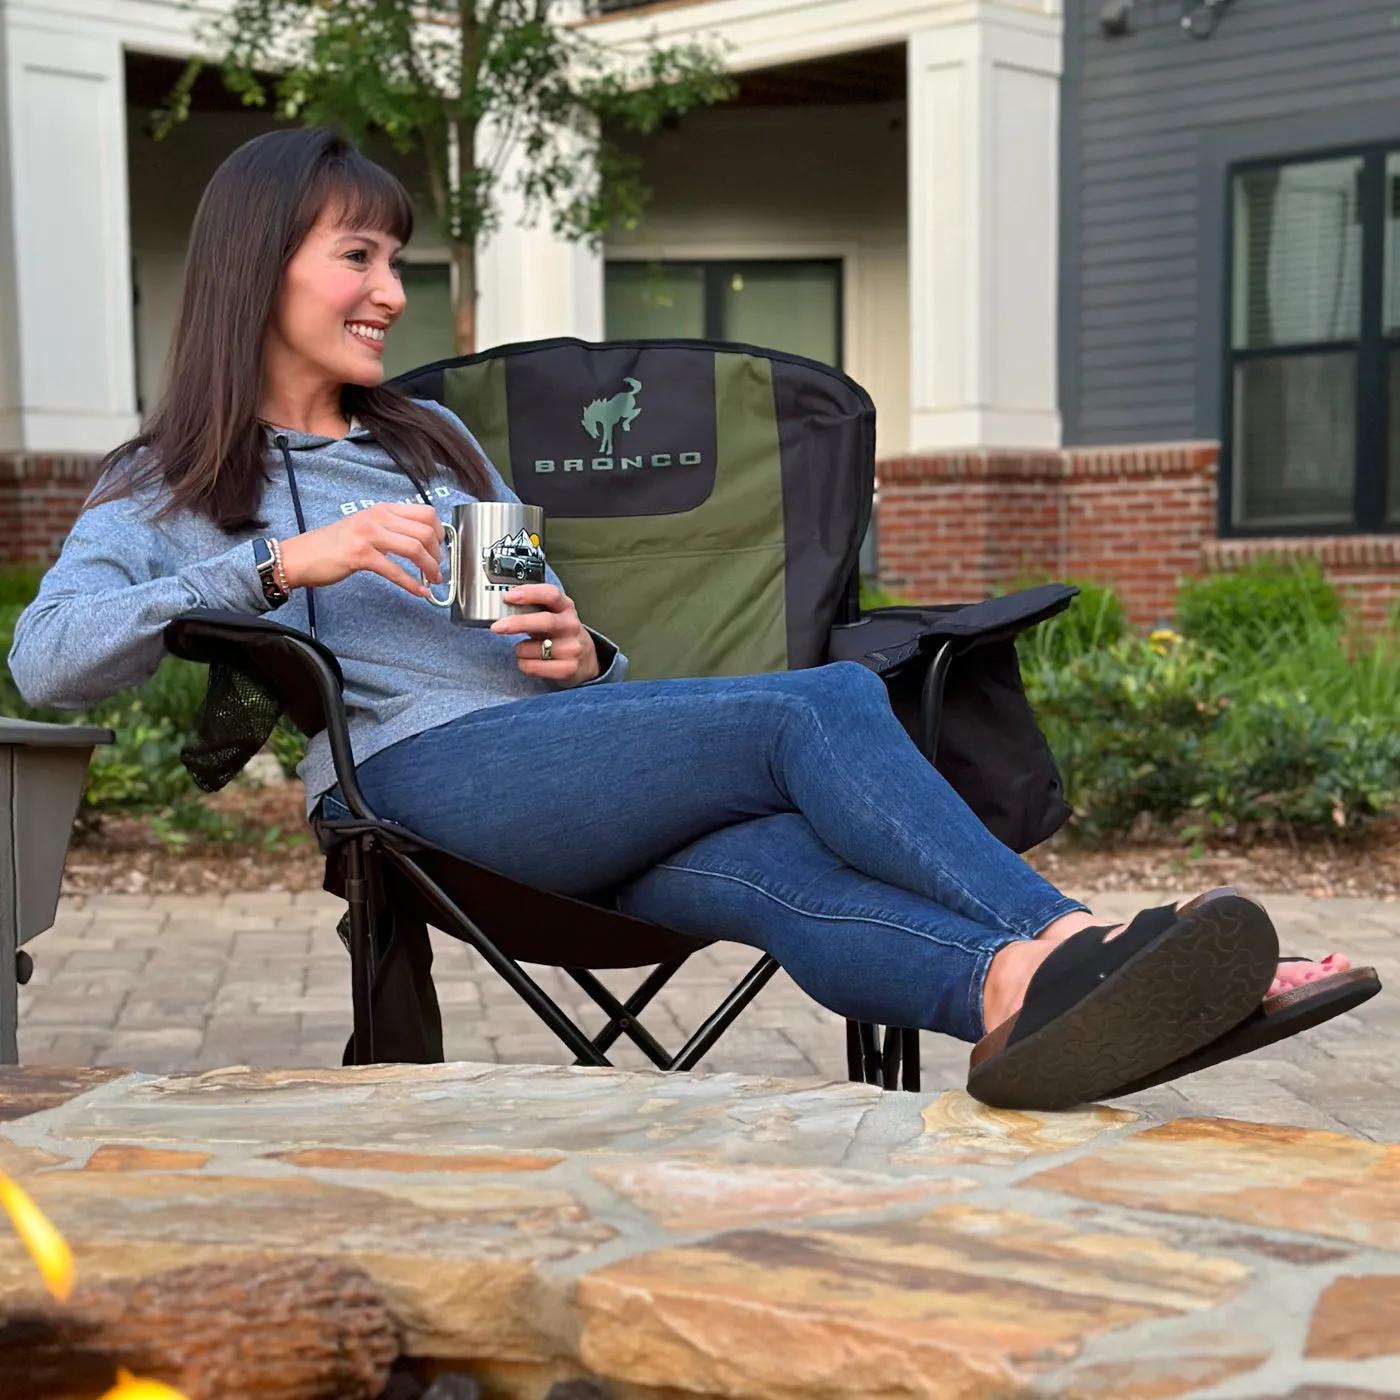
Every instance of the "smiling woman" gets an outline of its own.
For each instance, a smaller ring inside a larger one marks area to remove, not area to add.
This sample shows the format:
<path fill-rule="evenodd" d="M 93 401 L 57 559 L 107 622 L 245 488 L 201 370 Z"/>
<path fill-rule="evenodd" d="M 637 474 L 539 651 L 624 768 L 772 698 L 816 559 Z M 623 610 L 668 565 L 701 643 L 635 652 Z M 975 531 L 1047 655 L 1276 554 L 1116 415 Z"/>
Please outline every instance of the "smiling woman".
<path fill-rule="evenodd" d="M 546 562 L 502 557 L 506 602 L 529 609 L 484 628 L 457 626 L 422 600 L 439 577 L 444 513 L 478 502 L 516 500 L 463 424 L 444 408 L 405 398 L 384 384 L 383 348 L 406 304 L 396 261 L 412 230 L 410 201 L 399 182 L 326 130 L 279 130 L 240 147 L 215 174 L 196 214 L 166 396 L 143 433 L 111 455 L 110 473 L 17 625 L 10 669 L 28 704 L 82 707 L 150 677 L 161 660 L 166 626 L 193 607 L 266 615 L 317 636 L 315 598 L 323 598 L 321 640 L 340 660 L 357 782 L 381 816 L 457 855 L 539 889 L 593 899 L 695 938 L 747 941 L 773 955 L 816 1000 L 851 1020 L 935 1030 L 981 1041 L 969 1083 L 985 1101 L 1009 1107 L 1059 1108 L 1116 1092 L 1145 1075 L 1173 1078 L 1193 1054 L 1240 1054 L 1230 1030 L 1259 1011 L 1251 1048 L 1284 1021 L 1260 1005 L 1277 973 L 1278 939 L 1264 910 L 1232 895 L 1146 911 L 1125 930 L 1104 925 L 1000 844 L 910 741 L 875 673 L 850 663 L 772 674 L 597 685 L 625 676 L 618 647 L 588 631 Z M 643 378 L 625 377 L 578 411 L 605 455 L 643 409 Z M 326 818 L 345 814 L 326 735 L 318 733 L 302 766 L 310 807 Z M 672 603 L 661 587 L 644 599 L 663 616 Z M 1325 993 L 1333 969 L 1305 965 Z"/>
<path fill-rule="evenodd" d="M 445 467 L 473 496 L 494 494 L 492 475 L 469 438 L 431 409 L 382 388 L 385 337 L 405 307 L 397 259 L 413 232 L 413 201 L 398 180 L 329 130 L 275 131 L 245 144 L 224 161 L 204 192 L 191 231 L 185 283 L 173 335 L 167 392 L 142 432 L 107 456 L 108 471 L 94 503 L 153 487 L 163 494 L 162 515 L 189 509 L 228 530 L 254 523 L 265 484 L 268 425 L 343 438 L 352 419 L 367 427 L 415 482 L 423 484 Z"/>

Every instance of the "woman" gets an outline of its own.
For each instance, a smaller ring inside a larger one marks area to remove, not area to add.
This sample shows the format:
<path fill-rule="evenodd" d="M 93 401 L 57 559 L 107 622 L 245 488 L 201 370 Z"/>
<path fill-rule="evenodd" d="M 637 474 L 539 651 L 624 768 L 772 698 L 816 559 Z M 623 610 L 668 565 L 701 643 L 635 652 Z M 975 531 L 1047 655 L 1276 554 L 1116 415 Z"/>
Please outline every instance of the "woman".
<path fill-rule="evenodd" d="M 398 182 L 327 131 L 266 134 L 235 151 L 213 177 L 195 218 L 165 397 L 142 433 L 110 454 L 108 471 L 16 631 L 11 668 L 29 702 L 83 707 L 150 676 L 162 657 L 162 630 L 173 616 L 198 605 L 266 614 L 303 630 L 311 619 L 341 660 L 360 784 L 378 812 L 441 845 L 529 883 L 573 895 L 617 887 L 621 909 L 678 929 L 767 948 L 817 1000 L 847 1017 L 933 1029 L 978 1042 L 971 1086 L 990 1101 L 1054 1107 L 1110 1094 L 1202 1051 L 1257 1009 L 1264 993 L 1344 966 L 1277 968 L 1277 939 L 1264 911 L 1226 891 L 1107 930 L 993 839 L 903 734 L 878 679 L 852 664 L 774 676 L 616 685 L 626 666 L 615 644 L 585 628 L 555 575 L 506 596 L 535 610 L 482 629 L 456 628 L 422 600 L 441 577 L 442 516 L 462 500 L 514 498 L 464 426 L 443 408 L 409 401 L 382 386 L 384 340 L 405 306 L 395 263 L 412 230 L 411 202 Z M 340 811 L 324 737 L 311 743 L 303 770 L 310 805 Z M 527 774 L 532 801 L 513 800 Z"/>

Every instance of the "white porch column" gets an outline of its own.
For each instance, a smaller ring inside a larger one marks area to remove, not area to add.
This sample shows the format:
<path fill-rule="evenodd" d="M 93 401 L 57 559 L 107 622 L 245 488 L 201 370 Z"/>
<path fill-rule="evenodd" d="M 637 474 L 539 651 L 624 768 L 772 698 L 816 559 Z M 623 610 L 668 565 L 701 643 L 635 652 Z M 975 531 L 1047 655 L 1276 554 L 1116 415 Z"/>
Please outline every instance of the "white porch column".
<path fill-rule="evenodd" d="M 561 336 L 602 339 L 604 331 L 602 251 L 560 238 L 550 230 L 547 212 L 534 227 L 525 227 L 524 200 L 513 187 L 517 168 L 508 162 L 499 187 L 500 227 L 478 252 L 477 349 L 514 342 Z"/>
<path fill-rule="evenodd" d="M 948 7 L 946 22 L 911 35 L 908 43 L 909 225 L 911 352 L 910 451 L 987 447 L 1053 448 L 1060 444 L 1056 361 L 1059 88 L 1063 24 L 1058 0 L 1040 0 L 1039 8 L 973 0 Z"/>
<path fill-rule="evenodd" d="M 0 5 L 0 449 L 62 453 L 106 451 L 135 430 L 136 423 L 127 195 L 123 54 L 119 39 L 111 32 L 52 11 Z"/>

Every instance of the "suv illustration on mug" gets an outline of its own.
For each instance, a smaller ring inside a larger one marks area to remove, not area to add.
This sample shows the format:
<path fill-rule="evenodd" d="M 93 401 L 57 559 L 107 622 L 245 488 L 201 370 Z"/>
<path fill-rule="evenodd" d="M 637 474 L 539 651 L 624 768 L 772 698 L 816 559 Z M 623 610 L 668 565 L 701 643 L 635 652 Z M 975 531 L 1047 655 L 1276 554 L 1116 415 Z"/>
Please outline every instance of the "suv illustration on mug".
<path fill-rule="evenodd" d="M 545 582 L 545 559 L 535 538 L 523 529 L 516 533 L 502 538 L 481 550 L 487 575 L 495 582 Z"/>

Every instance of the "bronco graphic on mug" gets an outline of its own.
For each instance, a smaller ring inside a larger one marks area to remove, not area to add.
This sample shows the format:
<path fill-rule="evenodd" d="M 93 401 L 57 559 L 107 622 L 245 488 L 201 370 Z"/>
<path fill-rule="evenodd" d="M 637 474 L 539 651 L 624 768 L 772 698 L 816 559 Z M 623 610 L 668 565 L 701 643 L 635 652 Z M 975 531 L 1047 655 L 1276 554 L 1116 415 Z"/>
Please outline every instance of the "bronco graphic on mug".
<path fill-rule="evenodd" d="M 530 534 L 523 528 L 513 534 L 502 537 L 481 551 L 487 576 L 494 582 L 543 582 L 545 578 L 545 563 L 538 535 Z"/>
<path fill-rule="evenodd" d="M 539 603 L 506 602 L 506 595 L 516 586 L 546 582 L 545 513 L 539 506 L 517 502 L 479 501 L 456 505 L 445 530 L 448 564 L 443 581 L 449 586 L 445 597 L 430 593 L 428 601 L 451 612 L 452 620 L 467 626 L 486 627 L 498 619 L 538 611 Z"/>

